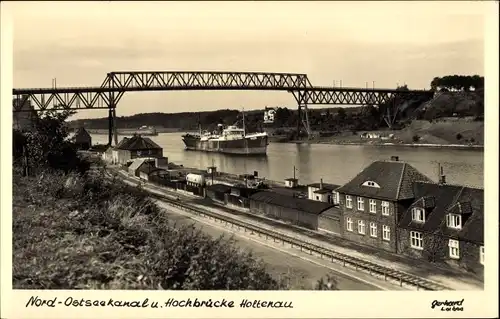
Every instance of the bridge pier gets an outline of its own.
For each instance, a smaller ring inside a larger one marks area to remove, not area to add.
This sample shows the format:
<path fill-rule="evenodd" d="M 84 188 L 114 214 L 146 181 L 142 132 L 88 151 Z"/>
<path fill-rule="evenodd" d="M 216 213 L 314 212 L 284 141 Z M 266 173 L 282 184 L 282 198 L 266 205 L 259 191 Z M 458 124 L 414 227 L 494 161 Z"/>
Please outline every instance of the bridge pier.
<path fill-rule="evenodd" d="M 115 109 L 109 108 L 108 113 L 108 146 L 112 146 L 113 138 L 115 134 L 114 125 Z"/>

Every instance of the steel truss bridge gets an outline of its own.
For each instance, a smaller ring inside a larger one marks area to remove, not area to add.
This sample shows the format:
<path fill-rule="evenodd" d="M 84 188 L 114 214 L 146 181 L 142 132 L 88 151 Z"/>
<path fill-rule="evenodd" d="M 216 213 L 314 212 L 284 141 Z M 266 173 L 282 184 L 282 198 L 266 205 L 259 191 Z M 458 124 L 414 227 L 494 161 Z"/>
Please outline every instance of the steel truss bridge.
<path fill-rule="evenodd" d="M 111 146 L 114 134 L 115 144 L 117 139 L 115 121 L 117 104 L 126 92 L 143 91 L 202 90 L 238 90 L 283 91 L 291 93 L 294 97 L 298 105 L 299 117 L 308 135 L 311 134 L 308 117 L 308 105 L 382 105 L 392 101 L 393 107 L 387 108 L 388 118 L 395 118 L 399 106 L 394 102 L 400 98 L 407 100 L 412 98 L 429 99 L 433 96 L 433 91 L 417 90 L 404 91 L 393 89 L 334 87 L 316 87 L 312 85 L 306 74 L 251 72 L 197 72 L 175 71 L 122 71 L 108 73 L 101 86 L 87 87 L 31 88 L 13 89 L 14 101 L 13 112 L 33 111 L 23 108 L 27 101 L 31 101 L 36 111 L 82 109 L 109 109 L 109 136 L 108 142 Z"/>

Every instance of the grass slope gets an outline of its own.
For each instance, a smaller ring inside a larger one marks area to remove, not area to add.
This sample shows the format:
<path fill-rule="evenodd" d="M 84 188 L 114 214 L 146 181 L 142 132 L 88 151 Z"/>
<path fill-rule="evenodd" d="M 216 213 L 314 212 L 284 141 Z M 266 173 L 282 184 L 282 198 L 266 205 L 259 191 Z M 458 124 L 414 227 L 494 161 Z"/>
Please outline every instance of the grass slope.
<path fill-rule="evenodd" d="M 215 240 L 190 227 L 180 227 L 167 219 L 166 215 L 139 190 L 117 182 L 105 183 L 97 172 L 85 177 L 46 172 L 36 177 L 22 177 L 14 171 L 13 190 L 13 288 L 18 289 L 214 289 L 232 290 L 255 289 L 260 290 L 280 288 L 278 283 L 265 271 L 264 265 L 249 254 L 243 254 L 232 244 L 231 240 L 222 238 Z"/>

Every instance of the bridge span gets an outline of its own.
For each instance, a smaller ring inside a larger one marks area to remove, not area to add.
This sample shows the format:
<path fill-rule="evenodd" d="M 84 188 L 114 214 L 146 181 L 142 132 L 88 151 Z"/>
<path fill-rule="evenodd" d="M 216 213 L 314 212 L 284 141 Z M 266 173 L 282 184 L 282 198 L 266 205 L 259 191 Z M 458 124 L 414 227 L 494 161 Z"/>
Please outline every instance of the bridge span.
<path fill-rule="evenodd" d="M 248 72 L 191 71 L 121 71 L 108 73 L 100 86 L 87 87 L 31 88 L 13 89 L 13 95 L 17 102 L 13 107 L 13 112 L 24 112 L 22 108 L 27 100 L 32 101 L 36 111 L 80 109 L 109 109 L 109 141 L 110 146 L 114 135 L 117 140 L 115 125 L 116 107 L 125 92 L 142 91 L 202 90 L 235 90 L 284 91 L 292 94 L 298 105 L 299 116 L 309 136 L 311 132 L 308 117 L 308 105 L 380 105 L 397 100 L 400 96 L 406 99 L 417 98 L 431 99 L 433 95 L 433 91 L 417 90 L 409 90 L 405 91 L 396 89 L 333 87 L 316 87 L 311 84 L 306 74 L 288 73 Z M 394 103 L 391 111 L 388 107 L 387 111 L 396 114 L 398 106 Z"/>

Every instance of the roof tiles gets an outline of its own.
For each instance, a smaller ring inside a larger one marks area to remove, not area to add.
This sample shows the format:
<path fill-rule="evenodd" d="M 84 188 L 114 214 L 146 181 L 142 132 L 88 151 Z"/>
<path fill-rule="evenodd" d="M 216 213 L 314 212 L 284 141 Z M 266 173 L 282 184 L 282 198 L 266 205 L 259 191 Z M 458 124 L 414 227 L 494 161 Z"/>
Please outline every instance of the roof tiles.
<path fill-rule="evenodd" d="M 135 135 L 130 138 L 124 138 L 116 147 L 117 149 L 133 151 L 131 150 L 143 150 L 158 149 L 162 149 L 160 146 L 149 138 L 140 136 L 141 135 Z"/>
<path fill-rule="evenodd" d="M 251 200 L 269 204 L 286 208 L 293 209 L 301 211 L 312 214 L 319 215 L 324 211 L 330 208 L 334 207 L 334 205 L 328 203 L 299 198 L 289 196 L 269 191 L 262 191 L 254 194 L 250 197 Z"/>
<path fill-rule="evenodd" d="M 416 182 L 414 185 L 414 191 L 417 199 L 403 215 L 399 225 L 402 228 L 418 230 L 431 233 L 440 233 L 446 236 L 476 243 L 484 243 L 484 191 L 481 189 L 455 185 Z M 426 219 L 424 223 L 412 221 L 412 216 L 411 212 L 413 208 L 418 207 L 423 208 L 424 204 L 423 199 L 432 196 L 434 200 L 434 205 L 430 206 L 426 204 Z M 446 226 L 446 216 L 448 213 L 461 214 L 463 219 L 463 224 L 461 229 L 451 229 Z"/>
<path fill-rule="evenodd" d="M 432 182 L 432 180 L 421 173 L 409 164 L 397 161 L 377 161 L 372 163 L 350 181 L 339 188 L 335 191 L 342 193 L 347 194 L 381 199 L 395 201 L 414 198 L 413 189 L 412 184 L 417 181 Z M 378 184 L 380 187 L 363 186 L 362 184 L 368 181 L 372 181 Z"/>

